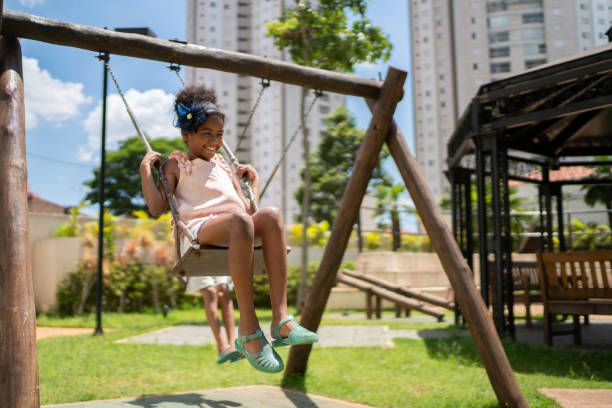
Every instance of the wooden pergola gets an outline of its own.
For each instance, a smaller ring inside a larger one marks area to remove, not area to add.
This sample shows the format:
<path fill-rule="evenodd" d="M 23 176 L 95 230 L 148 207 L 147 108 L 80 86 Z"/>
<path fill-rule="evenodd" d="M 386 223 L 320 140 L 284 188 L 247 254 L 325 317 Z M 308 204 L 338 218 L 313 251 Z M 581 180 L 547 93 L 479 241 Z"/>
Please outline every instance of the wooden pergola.
<path fill-rule="evenodd" d="M 472 274 L 438 208 L 393 116 L 397 104 L 403 94 L 403 86 L 407 72 L 391 67 L 383 83 L 245 54 L 151 38 L 142 35 L 114 32 L 93 27 L 62 22 L 2 9 L 0 0 L 1 21 L 0 54 L 0 141 L 4 157 L 0 165 L 0 215 L 5 227 L 0 230 L 0 335 L 0 407 L 39 407 L 38 374 L 35 328 L 36 323 L 32 282 L 28 259 L 28 226 L 23 81 L 19 37 L 99 52 L 154 60 L 267 78 L 284 83 L 366 98 L 372 117 L 360 148 L 322 259 L 305 305 L 300 323 L 311 330 L 318 330 L 330 291 L 335 282 L 337 273 L 370 178 L 383 143 L 387 144 L 455 292 L 500 405 L 523 408 L 527 405 L 487 310 L 472 280 Z M 285 374 L 305 372 L 311 346 L 300 346 L 291 348 Z"/>
<path fill-rule="evenodd" d="M 481 296 L 486 304 L 492 298 L 493 319 L 500 336 L 515 337 L 513 306 L 512 246 L 514 235 L 511 229 L 509 184 L 511 180 L 534 184 L 538 187 L 539 224 L 541 251 L 554 251 L 553 198 L 557 212 L 558 250 L 563 252 L 567 250 L 564 233 L 562 188 L 567 185 L 612 184 L 612 177 L 552 181 L 550 175 L 551 170 L 574 166 L 612 165 L 612 161 L 597 161 L 597 156 L 612 155 L 612 42 L 582 53 L 537 67 L 525 72 L 483 85 L 467 107 L 448 143 L 448 173 L 452 188 L 453 218 L 454 232 L 467 262 L 471 264 L 475 250 L 476 237 L 479 257 Z M 492 194 L 491 204 L 486 201 L 486 186 L 490 186 Z M 477 232 L 473 231 L 473 211 L 477 209 Z M 476 189 L 476 203 L 472 203 L 472 181 Z M 527 177 L 535 172 L 540 173 L 538 178 Z"/>

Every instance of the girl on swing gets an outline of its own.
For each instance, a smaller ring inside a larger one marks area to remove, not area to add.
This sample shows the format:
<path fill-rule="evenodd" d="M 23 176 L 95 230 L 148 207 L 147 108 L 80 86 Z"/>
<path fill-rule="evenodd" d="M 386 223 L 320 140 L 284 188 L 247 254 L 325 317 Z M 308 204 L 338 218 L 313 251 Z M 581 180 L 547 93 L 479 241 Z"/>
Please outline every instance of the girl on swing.
<path fill-rule="evenodd" d="M 217 153 L 223 145 L 223 131 L 225 115 L 217 104 L 215 92 L 203 86 L 187 86 L 175 98 L 174 109 L 177 116 L 175 126 L 179 128 L 187 148 L 187 155 L 170 158 L 162 167 L 175 198 L 180 217 L 201 244 L 229 247 L 228 258 L 230 273 L 235 287 L 240 317 L 238 336 L 234 343 L 237 352 L 248 359 L 251 365 L 258 370 L 273 373 L 283 370 L 284 363 L 272 346 L 310 344 L 318 341 L 317 335 L 299 325 L 287 309 L 286 283 L 287 277 L 287 259 L 283 220 L 277 208 L 269 207 L 255 211 L 251 204 L 244 196 L 236 177 L 248 179 L 252 184 L 256 200 L 259 200 L 259 175 L 252 166 L 239 165 L 234 176 L 221 156 Z M 261 239 L 265 264 L 268 275 L 272 310 L 271 334 L 274 339 L 271 346 L 262 333 L 253 305 L 253 248 L 256 239 Z M 148 152 L 140 164 L 143 194 L 151 214 L 158 216 L 166 210 L 168 203 L 162 187 L 154 183 L 151 170 L 155 163 L 163 161 L 158 152 Z"/>

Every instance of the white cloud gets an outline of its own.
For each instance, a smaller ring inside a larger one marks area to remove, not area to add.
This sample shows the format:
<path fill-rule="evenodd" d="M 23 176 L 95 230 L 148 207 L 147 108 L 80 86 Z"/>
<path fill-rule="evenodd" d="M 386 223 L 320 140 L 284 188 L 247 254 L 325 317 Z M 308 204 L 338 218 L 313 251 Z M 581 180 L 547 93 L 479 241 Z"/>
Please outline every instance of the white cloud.
<path fill-rule="evenodd" d="M 19 3 L 24 6 L 32 8 L 36 6 L 41 5 L 45 3 L 45 0 L 19 0 Z"/>
<path fill-rule="evenodd" d="M 79 109 L 81 105 L 89 103 L 92 99 L 83 94 L 83 83 L 64 82 L 51 76 L 48 71 L 40 68 L 37 59 L 24 57 L 23 62 L 25 103 L 26 115 L 26 130 L 35 128 L 42 119 L 59 125 L 64 121 L 79 116 Z"/>
<path fill-rule="evenodd" d="M 148 138 L 153 139 L 161 137 L 171 138 L 179 136 L 179 132 L 173 125 L 172 107 L 175 96 L 160 89 L 153 89 L 142 92 L 130 88 L 125 94 L 127 100 L 140 126 Z M 118 94 L 111 94 L 107 98 L 106 147 L 112 149 L 116 147 L 117 142 L 137 134 L 135 129 Z M 82 123 L 87 133 L 87 143 L 79 147 L 77 156 L 79 160 L 87 162 L 92 161 L 97 161 L 99 156 L 101 132 L 101 101 L 87 116 Z"/>

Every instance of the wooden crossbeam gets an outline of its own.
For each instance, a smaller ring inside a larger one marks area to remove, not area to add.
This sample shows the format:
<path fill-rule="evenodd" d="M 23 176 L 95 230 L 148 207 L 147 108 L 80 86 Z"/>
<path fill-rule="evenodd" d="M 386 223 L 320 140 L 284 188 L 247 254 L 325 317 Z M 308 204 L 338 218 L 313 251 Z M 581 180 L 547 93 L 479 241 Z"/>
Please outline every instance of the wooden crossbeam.
<path fill-rule="evenodd" d="M 136 34 L 117 32 L 89 26 L 53 20 L 37 16 L 4 9 L 2 33 L 33 40 L 54 44 L 79 48 L 99 52 L 173 63 L 195 67 L 248 75 L 296 85 L 304 87 L 349 95 L 377 98 L 382 85 L 379 81 L 351 76 L 321 69 L 306 67 L 291 63 L 248 54 L 228 51 L 192 44 L 185 44 Z"/>

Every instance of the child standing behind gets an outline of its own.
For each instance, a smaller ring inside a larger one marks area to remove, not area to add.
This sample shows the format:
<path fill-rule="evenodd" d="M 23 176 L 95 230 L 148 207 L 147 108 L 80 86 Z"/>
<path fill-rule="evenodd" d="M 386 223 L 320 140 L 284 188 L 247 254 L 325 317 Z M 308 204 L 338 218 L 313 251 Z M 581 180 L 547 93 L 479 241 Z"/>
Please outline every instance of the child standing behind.
<path fill-rule="evenodd" d="M 201 244 L 229 247 L 228 252 L 229 268 L 236 292 L 240 317 L 240 323 L 235 344 L 237 351 L 244 355 L 253 367 L 263 372 L 280 372 L 284 366 L 281 358 L 267 341 L 260 328 L 253 304 L 253 251 L 255 239 L 261 239 L 265 264 L 268 275 L 272 310 L 271 334 L 274 339 L 272 346 L 310 344 L 319 340 L 316 334 L 300 326 L 288 312 L 286 295 L 287 259 L 283 220 L 277 208 L 267 207 L 255 212 L 250 203 L 244 196 L 237 179 L 229 170 L 218 153 L 222 146 L 225 115 L 217 104 L 214 92 L 202 86 L 188 86 L 177 95 L 174 107 L 177 115 L 176 126 L 180 128 L 183 139 L 187 147 L 187 158 L 191 165 L 191 174 L 187 174 L 177 159 L 171 158 L 162 167 L 175 198 L 180 217 Z M 161 187 L 155 184 L 151 170 L 155 163 L 163 161 L 158 152 L 148 152 L 143 159 L 140 168 L 144 198 L 151 213 L 156 216 L 162 214 L 169 205 Z M 252 166 L 242 165 L 236 169 L 236 177 L 248 179 L 252 184 L 256 200 L 259 200 L 259 175 Z"/>

